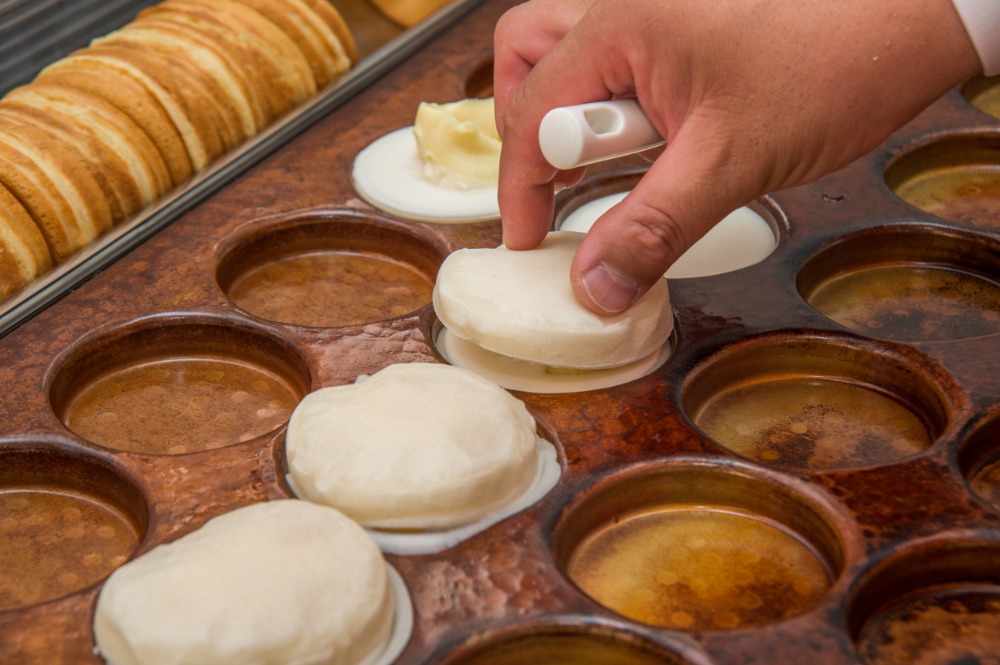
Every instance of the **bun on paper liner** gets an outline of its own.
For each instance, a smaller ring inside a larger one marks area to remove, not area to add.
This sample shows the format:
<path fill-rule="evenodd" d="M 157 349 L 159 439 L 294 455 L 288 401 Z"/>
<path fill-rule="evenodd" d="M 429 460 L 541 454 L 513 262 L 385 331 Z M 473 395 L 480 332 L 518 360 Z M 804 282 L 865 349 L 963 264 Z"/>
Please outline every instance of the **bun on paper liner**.
<path fill-rule="evenodd" d="M 389 366 L 355 384 L 320 389 L 304 397 L 291 416 L 286 437 L 289 483 L 300 498 L 332 506 L 369 528 L 439 530 L 466 525 L 498 511 L 524 494 L 535 480 L 539 464 L 536 425 L 523 403 L 495 384 L 467 370 L 437 363 L 404 363 Z"/>
<path fill-rule="evenodd" d="M 250 505 L 212 519 L 201 528 L 170 543 L 159 546 L 117 569 L 107 580 L 98 599 L 94 627 L 99 652 L 110 665 L 245 665 L 281 663 L 285 665 L 359 665 L 377 662 L 392 633 L 396 603 L 389 570 L 378 547 L 363 528 L 334 509 L 296 500 L 280 500 Z"/>
<path fill-rule="evenodd" d="M 558 368 L 601 369 L 626 365 L 653 354 L 665 344 L 674 326 L 666 281 L 661 279 L 631 307 L 622 313 L 606 316 L 597 315 L 579 304 L 573 293 L 569 278 L 571 262 L 584 237 L 581 232 L 551 232 L 535 250 L 513 251 L 502 246 L 490 249 L 460 249 L 449 255 L 440 268 L 433 294 L 433 304 L 438 317 L 450 332 L 487 350 L 513 358 Z"/>

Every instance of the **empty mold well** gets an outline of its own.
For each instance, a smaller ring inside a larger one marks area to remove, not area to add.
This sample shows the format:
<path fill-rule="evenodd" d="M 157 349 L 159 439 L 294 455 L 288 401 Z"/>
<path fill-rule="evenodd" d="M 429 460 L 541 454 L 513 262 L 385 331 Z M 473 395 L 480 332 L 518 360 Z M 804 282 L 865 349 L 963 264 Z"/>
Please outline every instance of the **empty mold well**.
<path fill-rule="evenodd" d="M 217 279 L 220 288 L 235 305 L 254 316 L 276 322 L 312 327 L 339 327 L 370 323 L 405 316 L 429 305 L 437 270 L 448 251 L 442 242 L 412 226 L 387 219 L 344 212 L 306 214 L 249 225 L 228 241 L 218 262 Z"/>
<path fill-rule="evenodd" d="M 524 626 L 516 626 L 476 635 L 443 657 L 432 660 L 439 665 L 522 665 L 527 662 L 536 665 L 699 665 L 705 662 L 699 655 L 682 654 L 682 650 L 669 649 L 629 631 L 592 621 L 567 621 L 558 623 L 551 620 Z"/>
<path fill-rule="evenodd" d="M 970 79 L 959 88 L 963 96 L 972 106 L 987 114 L 1000 119 L 1000 76 L 987 77 L 979 74 Z"/>
<path fill-rule="evenodd" d="M 741 464 L 717 463 L 705 460 L 679 460 L 620 473 L 599 483 L 566 509 L 555 533 L 555 558 L 570 579 L 590 598 L 620 615 L 646 624 L 680 630 L 726 630 L 761 626 L 807 613 L 820 603 L 840 573 L 844 558 L 844 541 L 835 516 L 785 480 Z"/>
<path fill-rule="evenodd" d="M 806 469 L 850 468 L 890 463 L 915 455 L 931 446 L 947 425 L 950 411 L 944 386 L 915 361 L 893 350 L 842 337 L 790 333 L 753 339 L 724 348 L 695 367 L 686 379 L 682 393 L 683 406 L 692 422 L 713 441 L 740 455 L 768 465 Z"/>
<path fill-rule="evenodd" d="M 971 490 L 994 509 L 1000 511 L 1000 413 L 995 413 L 976 426 L 960 450 L 958 458 L 959 465 Z"/>
<path fill-rule="evenodd" d="M 71 431 L 90 442 L 115 450 L 170 455 L 203 451 L 240 443 L 274 432 L 286 423 L 293 409 L 310 388 L 310 372 L 302 359 L 289 345 L 265 331 L 233 319 L 185 315 L 161 315 L 139 320 L 125 326 L 90 336 L 56 362 L 51 380 L 50 401 L 54 412 Z"/>
<path fill-rule="evenodd" d="M 464 88 L 466 98 L 477 98 L 482 99 L 494 96 L 493 77 L 494 62 L 492 57 L 481 60 L 476 63 L 466 77 Z"/>
<path fill-rule="evenodd" d="M 797 287 L 806 301 L 818 311 L 839 324 L 868 336 L 899 341 L 933 341 L 969 338 L 1000 331 L 1000 243 L 988 236 L 935 226 L 914 224 L 889 226 L 857 233 L 840 239 L 817 252 L 802 268 L 797 277 Z"/>
<path fill-rule="evenodd" d="M 130 557 L 144 536 L 148 518 L 148 509 L 142 493 L 126 475 L 106 460 L 64 445 L 17 442 L 0 442 L 0 561 L 4 562 L 0 576 L 0 612 L 21 608 L 59 598 L 82 590 L 102 580 Z"/>
<path fill-rule="evenodd" d="M 1000 542 L 957 535 L 914 545 L 876 565 L 859 583 L 848 607 L 848 620 L 861 660 L 866 665 L 894 665 L 898 663 L 918 663 L 922 665 L 943 665 L 995 663 L 1000 652 Z"/>
<path fill-rule="evenodd" d="M 932 138 L 906 149 L 889 163 L 885 172 L 885 182 L 894 193 L 912 206 L 946 220 L 987 227 L 995 226 L 1000 209 L 1000 134 L 981 132 L 977 133 L 954 133 Z"/>

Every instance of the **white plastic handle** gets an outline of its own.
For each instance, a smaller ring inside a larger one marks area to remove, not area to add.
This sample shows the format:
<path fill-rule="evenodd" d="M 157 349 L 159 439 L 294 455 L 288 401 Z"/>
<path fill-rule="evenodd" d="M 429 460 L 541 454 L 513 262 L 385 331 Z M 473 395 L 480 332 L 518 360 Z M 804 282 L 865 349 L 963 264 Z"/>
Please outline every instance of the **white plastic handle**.
<path fill-rule="evenodd" d="M 637 152 L 661 145 L 665 142 L 647 118 L 635 99 L 621 99 L 556 108 L 549 111 L 544 117 L 539 128 L 539 144 L 544 157 L 555 168 L 565 170 Z"/>

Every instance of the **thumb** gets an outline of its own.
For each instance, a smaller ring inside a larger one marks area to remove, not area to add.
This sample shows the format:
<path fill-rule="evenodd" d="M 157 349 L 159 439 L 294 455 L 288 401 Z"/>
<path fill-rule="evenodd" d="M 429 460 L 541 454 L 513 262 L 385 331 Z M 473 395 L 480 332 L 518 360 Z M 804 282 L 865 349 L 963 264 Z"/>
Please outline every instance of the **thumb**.
<path fill-rule="evenodd" d="M 723 145 L 711 146 L 702 141 L 691 141 L 679 134 L 652 166 L 626 198 L 596 221 L 576 254 L 571 270 L 571 280 L 576 297 L 584 306 L 601 315 L 624 311 L 643 295 L 683 253 L 726 215 L 755 197 L 754 184 L 740 181 L 731 164 L 726 165 L 728 152 Z"/>

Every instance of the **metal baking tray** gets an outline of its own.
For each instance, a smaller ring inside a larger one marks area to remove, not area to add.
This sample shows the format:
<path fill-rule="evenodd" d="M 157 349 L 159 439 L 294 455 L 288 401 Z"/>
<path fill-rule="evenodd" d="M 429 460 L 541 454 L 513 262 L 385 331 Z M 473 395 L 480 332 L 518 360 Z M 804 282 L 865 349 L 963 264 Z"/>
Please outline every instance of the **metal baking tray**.
<path fill-rule="evenodd" d="M 0 337 L 5 335 L 161 230 L 324 116 L 379 79 L 484 0 L 454 0 L 413 27 L 404 28 L 390 21 L 364 0 L 333 1 L 355 33 L 360 61 L 351 72 L 238 148 L 217 159 L 215 163 L 159 202 L 107 233 L 0 304 Z M 141 8 L 155 3 L 144 0 L 137 2 L 37 2 L 17 0 L 0 4 L 0 63 L 0 92 L 31 79 L 43 66 L 130 20 Z"/>

